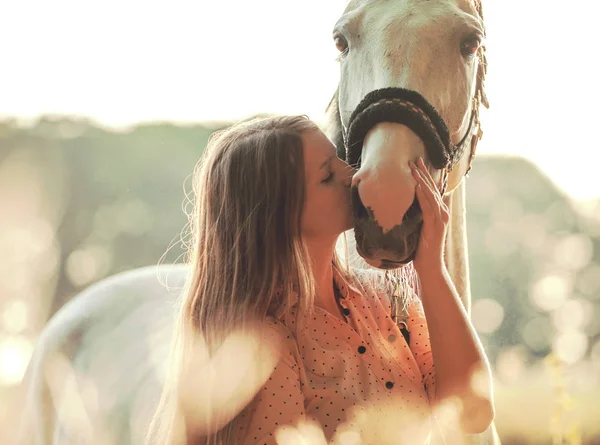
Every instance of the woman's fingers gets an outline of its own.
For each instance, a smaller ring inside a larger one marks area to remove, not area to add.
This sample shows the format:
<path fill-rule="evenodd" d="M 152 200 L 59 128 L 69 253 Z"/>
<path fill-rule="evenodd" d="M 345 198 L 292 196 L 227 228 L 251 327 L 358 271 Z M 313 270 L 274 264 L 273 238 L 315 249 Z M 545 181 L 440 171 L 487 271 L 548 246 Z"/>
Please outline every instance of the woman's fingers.
<path fill-rule="evenodd" d="M 440 192 L 438 187 L 426 168 L 422 158 L 419 158 L 416 164 L 412 162 L 409 162 L 414 176 L 418 183 L 420 179 L 427 185 L 426 193 L 430 201 L 433 208 L 438 210 L 441 217 L 445 220 L 445 215 L 448 211 L 448 208 Z"/>
<path fill-rule="evenodd" d="M 443 200 L 443 197 L 441 193 L 441 185 L 436 184 L 433 178 L 430 174 L 425 165 L 423 160 L 420 156 L 417 162 L 417 164 L 419 171 L 424 178 L 428 183 L 435 197 L 441 208 L 444 208 L 445 204 Z M 444 178 L 442 173 L 440 180 L 440 182 L 443 182 Z"/>
<path fill-rule="evenodd" d="M 426 166 L 425 165 L 423 160 L 420 156 L 417 161 L 416 165 L 419 171 L 432 190 L 438 190 L 438 188 L 435 183 L 435 182 L 429 173 Z"/>
<path fill-rule="evenodd" d="M 416 192 L 417 199 L 421 208 L 423 216 L 423 220 L 426 225 L 429 220 L 435 217 L 434 211 L 431 205 L 430 201 L 427 197 L 424 191 L 424 187 L 418 182 L 415 190 Z"/>
<path fill-rule="evenodd" d="M 437 267 L 438 263 L 443 260 L 444 239 L 449 216 L 447 208 L 435 182 L 425 167 L 421 158 L 415 163 L 410 161 L 411 172 L 417 183 L 415 192 L 423 214 L 423 230 L 421 231 L 419 243 L 414 263 L 418 273 L 428 270 L 431 266 Z"/>
<path fill-rule="evenodd" d="M 433 191 L 430 185 L 414 163 L 411 163 L 411 169 L 413 176 L 417 182 L 416 193 L 423 212 L 430 213 L 432 217 L 437 213 L 439 213 L 439 204 L 436 199 Z"/>
<path fill-rule="evenodd" d="M 428 198 L 423 189 L 424 188 L 429 188 L 420 174 L 415 164 L 411 161 L 409 164 L 411 169 L 411 173 L 416 181 L 417 182 L 415 190 L 420 204 L 423 211 L 432 211 L 432 202 Z"/>

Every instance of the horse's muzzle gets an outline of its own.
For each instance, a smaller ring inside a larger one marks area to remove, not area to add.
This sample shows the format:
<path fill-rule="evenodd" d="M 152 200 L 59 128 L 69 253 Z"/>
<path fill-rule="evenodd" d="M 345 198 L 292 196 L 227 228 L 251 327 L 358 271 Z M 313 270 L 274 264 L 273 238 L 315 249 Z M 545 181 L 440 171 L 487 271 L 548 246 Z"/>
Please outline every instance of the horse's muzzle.
<path fill-rule="evenodd" d="M 360 198 L 357 187 L 352 187 L 352 200 L 354 219 L 354 228 L 357 252 L 371 265 L 383 269 L 393 269 L 401 267 L 414 259 L 418 245 L 422 224 L 422 215 L 420 207 L 416 199 L 405 214 L 402 223 L 385 232 L 376 220 L 372 211 L 364 206 Z"/>
<path fill-rule="evenodd" d="M 406 125 L 423 141 L 429 160 L 435 169 L 446 169 L 455 162 L 459 154 L 451 142 L 449 133 L 445 123 L 431 104 L 417 92 L 400 88 L 386 88 L 368 93 L 351 115 L 345 137 L 346 153 L 346 161 L 355 168 L 360 168 L 364 140 L 371 129 L 376 125 L 383 122 L 393 122 Z M 416 198 L 404 216 L 402 222 L 385 232 L 376 220 L 373 210 L 365 207 L 362 203 L 357 188 L 352 191 L 357 251 L 369 264 L 384 269 L 390 269 L 400 267 L 414 259 L 418 245 L 422 223 L 422 214 Z M 387 205 L 394 206 L 393 200 Z"/>

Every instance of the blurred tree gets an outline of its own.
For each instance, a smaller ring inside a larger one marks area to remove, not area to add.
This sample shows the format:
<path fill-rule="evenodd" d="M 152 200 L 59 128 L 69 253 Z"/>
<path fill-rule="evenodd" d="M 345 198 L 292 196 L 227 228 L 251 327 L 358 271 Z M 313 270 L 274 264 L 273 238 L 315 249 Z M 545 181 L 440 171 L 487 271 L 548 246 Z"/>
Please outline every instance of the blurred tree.
<path fill-rule="evenodd" d="M 600 291 L 600 286 L 588 295 L 578 293 L 573 285 L 581 274 L 591 267 L 597 267 L 600 251 L 599 240 L 590 233 L 590 227 L 598 225 L 598 221 L 586 221 L 574 208 L 568 197 L 564 194 L 533 164 L 521 158 L 481 156 L 475 159 L 473 171 L 467 183 L 467 213 L 472 286 L 475 309 L 479 300 L 491 298 L 503 307 L 504 318 L 498 328 L 484 337 L 490 357 L 494 361 L 502 348 L 524 344 L 532 358 L 539 358 L 550 352 L 556 331 L 560 332 L 565 326 L 580 331 L 587 324 L 584 319 L 579 327 L 573 318 L 565 321 L 559 316 L 568 301 L 575 301 L 581 308 L 588 301 L 587 308 L 598 315 L 600 308 L 594 298 Z M 474 312 L 484 320 L 491 314 Z M 591 333 L 590 344 L 598 337 L 598 332 Z"/>
<path fill-rule="evenodd" d="M 57 170 L 60 163 L 64 168 L 47 175 L 47 187 L 52 190 L 51 178 L 57 173 L 67 185 L 57 190 L 65 204 L 57 229 L 56 237 L 60 246 L 58 281 L 50 315 L 84 287 L 108 275 L 139 266 L 156 264 L 173 244 L 173 249 L 165 255 L 164 261 L 173 262 L 180 260 L 183 251 L 179 238 L 188 220 L 182 206 L 185 202 L 184 185 L 187 192 L 191 190 L 190 176 L 207 142 L 209 136 L 215 129 L 199 125 L 184 127 L 162 124 L 139 126 L 128 132 L 108 132 L 85 122 L 45 118 L 29 129 L 18 129 L 6 122 L 0 131 L 0 145 L 3 156 L 10 150 L 33 148 L 43 157 L 51 157 L 62 162 L 44 162 L 41 168 Z"/>

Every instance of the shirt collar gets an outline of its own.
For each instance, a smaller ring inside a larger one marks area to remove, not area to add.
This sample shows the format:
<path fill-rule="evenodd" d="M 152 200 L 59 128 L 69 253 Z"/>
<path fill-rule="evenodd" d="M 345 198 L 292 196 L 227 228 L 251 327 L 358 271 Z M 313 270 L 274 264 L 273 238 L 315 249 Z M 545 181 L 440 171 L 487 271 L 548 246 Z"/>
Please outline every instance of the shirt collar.
<path fill-rule="evenodd" d="M 343 299 L 352 299 L 358 295 L 360 295 L 360 291 L 355 284 L 346 277 L 339 268 L 334 265 L 333 268 L 333 279 L 340 292 L 340 297 Z M 289 309 L 285 305 L 281 305 L 275 312 L 274 317 L 281 320 L 292 308 L 297 308 L 299 300 L 298 293 L 294 292 L 290 297 L 290 305 Z"/>

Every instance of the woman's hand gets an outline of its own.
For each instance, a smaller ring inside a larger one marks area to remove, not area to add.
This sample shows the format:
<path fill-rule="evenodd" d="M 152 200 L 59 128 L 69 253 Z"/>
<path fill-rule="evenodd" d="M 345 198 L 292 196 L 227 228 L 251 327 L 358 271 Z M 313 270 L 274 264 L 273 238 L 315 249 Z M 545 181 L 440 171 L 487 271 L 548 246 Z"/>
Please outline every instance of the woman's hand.
<path fill-rule="evenodd" d="M 409 163 L 413 176 L 417 182 L 416 189 L 416 195 L 423 213 L 423 224 L 414 263 L 415 268 L 420 276 L 443 272 L 445 267 L 443 259 L 445 239 L 449 220 L 449 211 L 433 179 L 427 170 L 421 157 L 416 164 L 411 161 Z"/>

